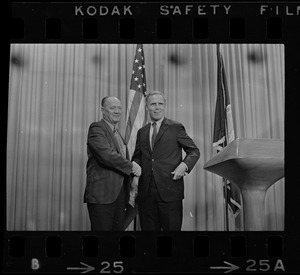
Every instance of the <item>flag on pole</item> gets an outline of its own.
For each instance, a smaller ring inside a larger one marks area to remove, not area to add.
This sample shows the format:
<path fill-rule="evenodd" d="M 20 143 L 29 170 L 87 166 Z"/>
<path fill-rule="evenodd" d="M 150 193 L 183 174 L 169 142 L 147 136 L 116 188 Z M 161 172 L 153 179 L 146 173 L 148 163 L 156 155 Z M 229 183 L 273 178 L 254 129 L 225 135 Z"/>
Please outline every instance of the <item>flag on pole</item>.
<path fill-rule="evenodd" d="M 223 60 L 222 56 L 220 52 L 220 46 L 221 45 L 217 44 L 217 97 L 216 104 L 214 125 L 213 140 L 213 147 L 219 152 L 235 139 L 231 107 L 226 77 Z M 241 210 L 241 198 L 239 190 L 235 186 L 225 179 L 223 179 L 224 185 L 226 189 L 224 188 L 225 201 L 226 201 L 228 208 L 235 218 L 239 214 Z"/>
<path fill-rule="evenodd" d="M 145 107 L 146 83 L 144 53 L 143 49 L 142 44 L 137 44 L 133 65 L 129 95 L 128 102 L 127 117 L 125 137 L 125 143 L 127 144 L 130 156 L 131 157 L 134 151 L 135 147 L 137 131 L 143 126 L 145 125 L 147 119 L 147 115 Z"/>
<path fill-rule="evenodd" d="M 146 124 L 147 120 L 147 114 L 145 106 L 146 84 L 145 66 L 144 53 L 142 44 L 137 44 L 133 65 L 129 95 L 128 100 L 128 104 L 126 124 L 125 138 L 125 142 L 128 148 L 129 154 L 131 159 L 135 148 L 136 140 L 137 133 L 140 128 Z M 125 228 L 127 228 L 137 214 L 137 210 L 135 206 L 135 199 L 137 195 L 138 181 L 138 177 L 133 177 L 131 184 L 130 190 L 130 194 L 129 205 L 127 206 L 125 220 Z"/>

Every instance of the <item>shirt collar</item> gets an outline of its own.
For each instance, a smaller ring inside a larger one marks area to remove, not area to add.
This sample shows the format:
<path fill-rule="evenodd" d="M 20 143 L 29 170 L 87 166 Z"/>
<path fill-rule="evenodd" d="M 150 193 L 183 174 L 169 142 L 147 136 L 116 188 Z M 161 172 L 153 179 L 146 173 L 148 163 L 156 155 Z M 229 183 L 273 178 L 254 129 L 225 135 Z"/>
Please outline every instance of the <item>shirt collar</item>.
<path fill-rule="evenodd" d="M 156 121 L 156 122 L 157 125 L 160 125 L 164 119 L 164 118 L 163 116 L 160 120 Z M 150 121 L 151 125 L 152 125 L 155 121 Z"/>
<path fill-rule="evenodd" d="M 105 119 L 103 117 L 103 119 L 109 126 L 112 130 L 113 132 L 114 130 L 116 127 L 117 126 L 111 123 Z"/>

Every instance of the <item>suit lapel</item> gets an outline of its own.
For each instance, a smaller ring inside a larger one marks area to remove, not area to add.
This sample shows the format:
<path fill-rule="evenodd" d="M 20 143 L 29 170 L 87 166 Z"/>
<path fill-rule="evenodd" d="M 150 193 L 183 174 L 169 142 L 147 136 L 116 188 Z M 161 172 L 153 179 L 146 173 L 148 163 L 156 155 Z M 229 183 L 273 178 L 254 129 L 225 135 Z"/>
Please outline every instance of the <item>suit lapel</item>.
<path fill-rule="evenodd" d="M 157 135 L 154 143 L 154 148 L 155 146 L 159 141 L 160 139 L 163 135 L 167 129 L 168 127 L 168 123 L 165 117 L 162 122 L 161 126 Z"/>
<path fill-rule="evenodd" d="M 146 142 L 148 151 L 151 152 L 150 137 L 149 139 L 150 133 L 150 129 L 151 125 L 150 122 L 147 126 L 146 128 L 145 126 L 145 135 L 144 135 L 146 138 Z"/>
<path fill-rule="evenodd" d="M 103 120 L 101 120 L 102 123 L 106 129 L 110 137 L 114 144 L 117 149 L 117 152 L 120 153 L 120 149 L 118 143 L 114 134 L 112 130 L 108 124 Z"/>

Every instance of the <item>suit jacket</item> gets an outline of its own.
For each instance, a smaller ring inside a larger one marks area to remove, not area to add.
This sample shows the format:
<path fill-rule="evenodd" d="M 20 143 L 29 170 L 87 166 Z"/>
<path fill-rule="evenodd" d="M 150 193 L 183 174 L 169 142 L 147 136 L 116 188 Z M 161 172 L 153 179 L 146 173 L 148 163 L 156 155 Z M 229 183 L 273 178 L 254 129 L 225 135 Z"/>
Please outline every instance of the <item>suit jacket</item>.
<path fill-rule="evenodd" d="M 127 159 L 124 159 L 121 155 L 118 143 L 112 130 L 106 122 L 102 118 L 102 120 L 91 124 L 88 132 L 87 147 L 88 161 L 86 167 L 87 176 L 86 181 L 86 187 L 84 195 L 84 202 L 90 203 L 105 204 L 111 203 L 116 200 L 124 183 L 125 191 L 126 195 L 129 196 L 129 176 L 131 173 L 132 165 L 129 159 L 128 149 L 126 147 L 127 155 Z"/>
<path fill-rule="evenodd" d="M 152 172 L 155 179 L 158 191 L 163 201 L 169 202 L 184 199 L 184 182 L 183 177 L 178 180 L 173 180 L 173 174 L 171 174 L 182 161 L 185 162 L 188 168 L 188 173 L 190 172 L 201 155 L 199 150 L 193 141 L 187 134 L 183 125 L 175 121 L 165 118 L 164 117 L 155 141 L 153 151 L 151 149 L 149 136 L 151 124 L 150 123 L 140 129 L 137 134 L 137 139 L 135 151 L 133 155 L 132 160 L 138 163 L 142 169 L 142 174 L 139 181 L 138 189 L 137 202 L 145 200 L 147 195 Z M 182 156 L 182 148 L 186 153 L 185 159 Z"/>

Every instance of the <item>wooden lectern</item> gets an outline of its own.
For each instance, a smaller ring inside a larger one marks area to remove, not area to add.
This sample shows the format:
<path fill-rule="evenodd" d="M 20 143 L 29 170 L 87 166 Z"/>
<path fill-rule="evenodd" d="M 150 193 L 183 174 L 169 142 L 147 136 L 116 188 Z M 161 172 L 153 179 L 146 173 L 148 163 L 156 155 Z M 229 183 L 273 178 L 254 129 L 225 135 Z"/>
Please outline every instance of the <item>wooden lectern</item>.
<path fill-rule="evenodd" d="M 254 139 L 238 138 L 232 142 L 204 165 L 204 169 L 216 174 L 227 179 L 237 186 L 241 192 L 243 202 L 244 224 L 244 230 L 249 231 L 254 231 L 267 230 L 265 226 L 265 197 L 267 189 L 273 184 L 284 176 L 284 141 L 272 139 Z"/>

